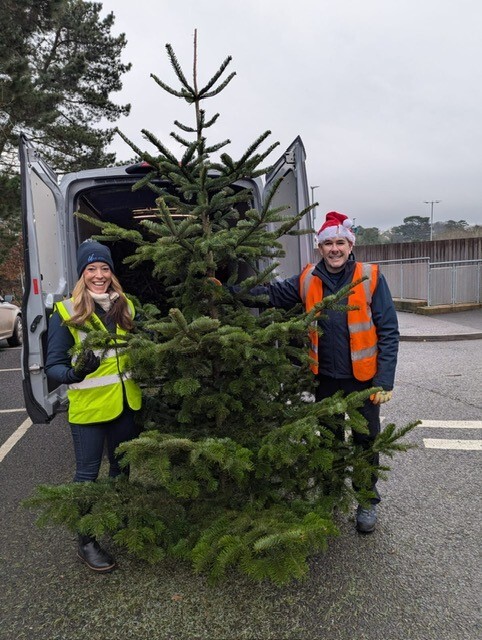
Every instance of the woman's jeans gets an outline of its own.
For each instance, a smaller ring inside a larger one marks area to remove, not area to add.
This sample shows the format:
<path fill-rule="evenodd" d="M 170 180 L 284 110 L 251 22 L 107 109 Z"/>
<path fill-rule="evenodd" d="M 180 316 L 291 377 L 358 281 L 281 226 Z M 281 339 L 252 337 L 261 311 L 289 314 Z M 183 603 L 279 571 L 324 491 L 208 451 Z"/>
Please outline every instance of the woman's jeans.
<path fill-rule="evenodd" d="M 106 445 L 109 462 L 109 476 L 113 478 L 123 473 L 127 474 L 128 470 L 119 466 L 119 458 L 114 453 L 119 444 L 137 437 L 140 431 L 134 420 L 135 412 L 127 408 L 119 417 L 106 423 L 88 424 L 70 424 L 73 440 L 76 463 L 76 471 L 73 482 L 95 481 L 98 476 L 104 450 L 104 445 Z"/>

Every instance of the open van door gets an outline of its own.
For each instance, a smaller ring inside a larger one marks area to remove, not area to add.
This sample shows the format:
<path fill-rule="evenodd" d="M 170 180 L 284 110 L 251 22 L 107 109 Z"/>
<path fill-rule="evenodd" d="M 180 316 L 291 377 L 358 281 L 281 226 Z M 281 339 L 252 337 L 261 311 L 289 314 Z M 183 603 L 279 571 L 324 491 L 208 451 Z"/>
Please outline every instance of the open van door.
<path fill-rule="evenodd" d="M 285 214 L 297 215 L 310 204 L 305 162 L 306 154 L 301 138 L 298 136 L 281 157 L 267 176 L 263 194 L 264 199 L 269 194 L 275 181 L 282 177 L 283 179 L 271 203 L 272 208 L 284 206 L 289 207 Z M 314 247 L 312 233 L 296 236 L 287 236 L 281 239 L 286 253 L 284 258 L 279 259 L 280 264 L 277 270 L 277 275 L 283 279 L 300 273 L 305 265 L 314 261 Z M 308 213 L 299 223 L 295 229 L 311 229 L 312 216 Z"/>
<path fill-rule="evenodd" d="M 44 368 L 46 352 L 48 318 L 55 302 L 68 296 L 64 200 L 57 183 L 57 176 L 39 156 L 26 137 L 22 134 L 19 147 L 22 185 L 22 214 L 25 266 L 25 287 L 22 305 L 23 327 L 22 368 L 24 397 L 28 414 L 33 423 L 44 423 L 49 421 L 59 409 L 66 406 L 66 385 L 57 386 L 48 383 Z"/>

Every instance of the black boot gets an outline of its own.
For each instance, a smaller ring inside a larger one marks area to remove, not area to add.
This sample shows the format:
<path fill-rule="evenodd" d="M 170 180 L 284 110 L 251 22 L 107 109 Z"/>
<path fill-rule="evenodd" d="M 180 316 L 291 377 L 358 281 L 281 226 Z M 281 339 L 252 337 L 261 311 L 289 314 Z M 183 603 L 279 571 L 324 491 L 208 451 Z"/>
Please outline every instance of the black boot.
<path fill-rule="evenodd" d="M 77 556 L 91 569 L 99 573 L 106 573 L 112 571 L 116 565 L 115 561 L 106 551 L 102 549 L 97 541 L 92 537 L 79 534 L 78 539 L 78 549 Z"/>

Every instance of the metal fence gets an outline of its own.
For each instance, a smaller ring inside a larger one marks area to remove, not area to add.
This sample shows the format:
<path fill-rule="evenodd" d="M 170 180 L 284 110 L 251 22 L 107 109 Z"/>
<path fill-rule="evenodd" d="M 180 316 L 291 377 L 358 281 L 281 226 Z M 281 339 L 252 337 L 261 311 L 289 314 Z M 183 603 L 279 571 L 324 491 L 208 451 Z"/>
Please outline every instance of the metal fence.
<path fill-rule="evenodd" d="M 403 300 L 425 300 L 428 306 L 468 303 L 482 303 L 482 260 L 473 260 L 430 263 L 430 257 L 421 257 L 423 258 L 377 261 L 389 285 L 393 297 Z"/>

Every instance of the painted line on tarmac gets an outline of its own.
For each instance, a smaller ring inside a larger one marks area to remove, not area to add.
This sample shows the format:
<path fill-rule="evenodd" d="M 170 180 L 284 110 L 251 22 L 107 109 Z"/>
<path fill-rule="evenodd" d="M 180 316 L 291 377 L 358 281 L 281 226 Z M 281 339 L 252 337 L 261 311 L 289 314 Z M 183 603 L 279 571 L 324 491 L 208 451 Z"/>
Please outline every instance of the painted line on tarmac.
<path fill-rule="evenodd" d="M 0 448 L 0 462 L 2 462 L 5 457 L 9 452 L 25 434 L 32 425 L 32 422 L 28 417 L 7 440 Z"/>
<path fill-rule="evenodd" d="M 461 450 L 470 451 L 468 450 L 482 451 L 482 440 L 437 439 L 427 439 L 423 438 L 424 447 L 432 449 L 444 449 Z"/>
<path fill-rule="evenodd" d="M 482 421 L 456 421 L 434 420 L 422 420 L 421 424 L 417 427 L 422 428 L 426 427 L 431 428 L 463 429 L 482 429 Z"/>
<path fill-rule="evenodd" d="M 27 410 L 24 408 L 16 408 L 14 409 L 4 409 L 0 410 L 0 414 L 5 413 L 24 412 Z"/>
<path fill-rule="evenodd" d="M 22 369 L 20 368 L 11 368 L 9 369 L 0 369 L 0 373 L 5 372 L 22 371 Z"/>

